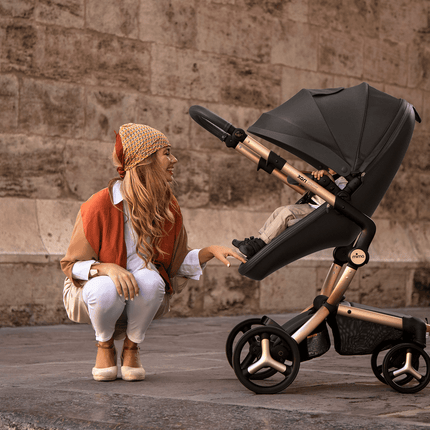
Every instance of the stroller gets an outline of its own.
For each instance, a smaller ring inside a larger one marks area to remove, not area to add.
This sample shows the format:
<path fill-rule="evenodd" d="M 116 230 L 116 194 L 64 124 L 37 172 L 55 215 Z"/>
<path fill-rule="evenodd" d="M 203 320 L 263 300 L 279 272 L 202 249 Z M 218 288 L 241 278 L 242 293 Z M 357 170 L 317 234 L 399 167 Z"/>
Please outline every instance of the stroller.
<path fill-rule="evenodd" d="M 371 367 L 376 378 L 401 393 L 415 393 L 426 387 L 430 380 L 430 357 L 424 350 L 430 325 L 417 318 L 346 301 L 344 295 L 356 272 L 369 261 L 369 248 L 377 229 L 371 218 L 398 170 L 408 147 L 416 121 L 422 121 L 412 105 L 363 83 L 354 87 L 316 90 L 304 89 L 278 107 L 264 114 L 249 128 L 249 132 L 297 156 L 318 170 L 331 168 L 349 181 L 342 191 L 324 175 L 319 181 L 309 178 L 240 129 L 201 106 L 191 106 L 189 113 L 195 121 L 226 144 L 257 164 L 259 168 L 273 175 L 294 189 L 308 191 L 299 203 L 316 194 L 327 202 L 287 229 L 239 267 L 239 273 L 254 280 L 261 280 L 282 267 L 308 255 L 327 248 L 334 248 L 333 261 L 320 292 L 309 307 L 283 325 L 266 316 L 244 320 L 231 330 L 226 343 L 227 358 L 240 382 L 254 393 L 271 394 L 285 390 L 296 378 L 301 362 L 321 356 L 331 348 L 328 326 L 332 329 L 335 351 L 341 355 L 371 355 Z"/>

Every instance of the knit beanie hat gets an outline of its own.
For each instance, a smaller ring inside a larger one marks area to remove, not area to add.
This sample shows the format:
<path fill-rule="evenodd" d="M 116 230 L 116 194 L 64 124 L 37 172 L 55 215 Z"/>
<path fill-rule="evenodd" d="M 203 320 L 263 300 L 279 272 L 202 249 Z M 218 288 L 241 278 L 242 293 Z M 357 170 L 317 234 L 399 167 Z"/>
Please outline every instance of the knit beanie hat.
<path fill-rule="evenodd" d="M 118 167 L 118 172 L 123 179 L 125 172 L 131 169 L 160 149 L 166 147 L 171 146 L 165 135 L 157 130 L 146 125 L 129 123 L 121 126 L 119 132 L 116 136 L 116 142 L 115 147 L 116 153 L 123 167 Z"/>

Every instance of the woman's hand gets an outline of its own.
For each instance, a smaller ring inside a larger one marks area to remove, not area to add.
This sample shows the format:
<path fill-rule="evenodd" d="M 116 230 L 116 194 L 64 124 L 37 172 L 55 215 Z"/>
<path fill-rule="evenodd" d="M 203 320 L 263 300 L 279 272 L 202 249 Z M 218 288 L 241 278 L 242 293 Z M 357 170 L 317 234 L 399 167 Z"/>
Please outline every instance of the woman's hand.
<path fill-rule="evenodd" d="M 91 266 L 92 269 L 98 269 L 98 276 L 109 276 L 114 283 L 118 293 L 120 296 L 124 296 L 125 300 L 129 299 L 133 300 L 135 296 L 137 296 L 139 292 L 139 288 L 133 274 L 128 271 L 122 267 L 113 263 L 99 263 Z"/>
<path fill-rule="evenodd" d="M 216 258 L 223 263 L 228 267 L 230 267 L 230 263 L 227 259 L 228 255 L 235 258 L 243 263 L 246 263 L 246 260 L 234 251 L 227 247 L 215 245 L 211 245 L 211 246 L 201 249 L 199 253 L 199 260 L 200 264 L 203 264 L 215 257 Z"/>

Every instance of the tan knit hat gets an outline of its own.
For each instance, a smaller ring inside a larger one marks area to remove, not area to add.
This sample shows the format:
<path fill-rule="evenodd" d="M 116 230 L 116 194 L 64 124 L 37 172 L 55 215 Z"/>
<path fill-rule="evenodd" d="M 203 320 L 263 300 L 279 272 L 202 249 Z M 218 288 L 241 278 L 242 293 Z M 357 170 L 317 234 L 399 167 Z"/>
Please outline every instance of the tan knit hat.
<path fill-rule="evenodd" d="M 124 158 L 123 161 L 124 171 L 128 171 L 161 148 L 171 146 L 165 135 L 157 130 L 146 125 L 129 123 L 121 126 L 119 130 L 119 134 L 122 142 L 123 154 Z"/>

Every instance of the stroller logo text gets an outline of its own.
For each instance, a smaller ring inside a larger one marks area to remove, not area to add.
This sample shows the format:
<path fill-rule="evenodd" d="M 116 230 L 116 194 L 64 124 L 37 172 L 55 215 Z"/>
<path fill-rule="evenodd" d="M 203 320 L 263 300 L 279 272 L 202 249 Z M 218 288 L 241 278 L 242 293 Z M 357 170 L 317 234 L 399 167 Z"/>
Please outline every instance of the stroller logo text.
<path fill-rule="evenodd" d="M 298 179 L 301 180 L 301 181 L 306 183 L 307 182 L 307 178 L 304 177 L 300 175 L 298 175 Z"/>
<path fill-rule="evenodd" d="M 355 264 L 360 265 L 365 263 L 367 258 L 366 254 L 363 250 L 359 249 L 355 249 L 351 254 L 351 261 Z"/>

